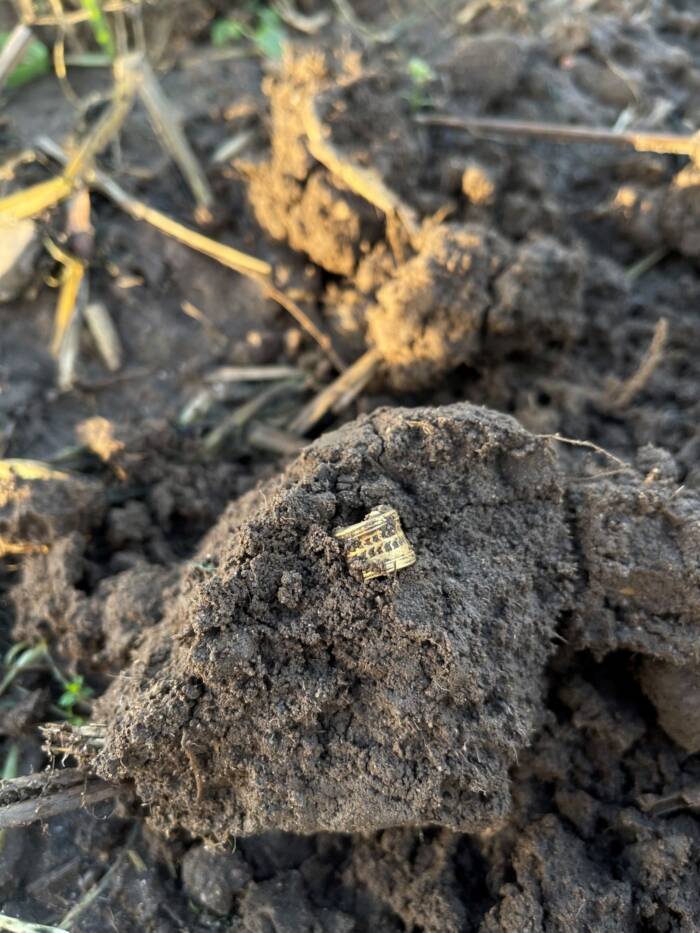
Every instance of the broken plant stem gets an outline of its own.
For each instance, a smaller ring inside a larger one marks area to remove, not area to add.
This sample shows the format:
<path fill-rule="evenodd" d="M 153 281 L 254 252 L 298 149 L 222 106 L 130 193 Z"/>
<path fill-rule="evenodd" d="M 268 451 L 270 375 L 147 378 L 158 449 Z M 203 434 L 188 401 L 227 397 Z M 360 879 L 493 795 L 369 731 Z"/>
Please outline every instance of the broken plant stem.
<path fill-rule="evenodd" d="M 73 184 L 61 175 L 57 177 L 17 191 L 0 200 L 0 219 L 14 221 L 29 219 L 54 206 L 68 196 L 72 190 Z"/>
<path fill-rule="evenodd" d="M 251 446 L 263 451 L 284 456 L 295 456 L 307 444 L 303 439 L 289 432 L 279 429 L 260 421 L 251 423 L 248 429 L 246 439 Z"/>
<path fill-rule="evenodd" d="M 133 218 L 148 223 L 174 239 L 257 282 L 263 292 L 288 311 L 324 351 L 336 368 L 342 371 L 345 365 L 334 347 L 331 339 L 296 302 L 275 286 L 271 280 L 273 269 L 269 263 L 248 255 L 197 232 L 137 200 L 125 191 L 107 174 L 98 170 L 92 170 L 87 178 L 88 182 Z M 38 148 L 59 162 L 65 162 L 66 157 L 61 148 L 49 138 L 41 137 L 35 142 Z"/>
<path fill-rule="evenodd" d="M 621 471 L 634 471 L 631 465 L 604 448 L 591 441 L 564 437 L 557 433 L 553 434 L 539 434 L 533 435 L 539 439 L 554 441 L 568 445 L 589 449 L 609 459 L 619 467 Z"/>
<path fill-rule="evenodd" d="M 383 358 L 378 350 L 372 348 L 364 354 L 332 383 L 326 387 L 301 410 L 291 423 L 290 428 L 292 432 L 303 436 L 320 421 L 327 412 L 332 410 L 337 414 L 352 401 L 366 386 L 377 371 Z"/>
<path fill-rule="evenodd" d="M 330 10 L 322 10 L 315 14 L 311 15 L 304 14 L 297 10 L 292 0 L 277 0 L 272 5 L 282 19 L 293 28 L 307 35 L 315 35 L 330 22 L 331 18 Z"/>
<path fill-rule="evenodd" d="M 122 344 L 112 318 L 106 306 L 101 302 L 92 301 L 87 303 L 83 311 L 83 316 L 98 351 L 107 369 L 111 372 L 116 372 L 121 368 L 122 360 Z"/>
<path fill-rule="evenodd" d="M 649 271 L 667 256 L 669 252 L 668 248 L 664 246 L 653 251 L 626 269 L 625 274 L 627 280 L 630 284 L 635 282 Z"/>
<path fill-rule="evenodd" d="M 577 142 L 610 144 L 635 149 L 635 151 L 688 156 L 696 164 L 700 159 L 700 133 L 689 134 L 655 133 L 640 131 L 617 132 L 609 129 L 589 126 L 569 126 L 561 124 L 493 117 L 465 117 L 446 114 L 416 114 L 415 120 L 423 124 L 446 127 L 476 134 L 495 134 L 508 136 L 543 139 L 561 143 Z"/>
<path fill-rule="evenodd" d="M 97 803 L 116 796 L 117 789 L 99 780 L 92 780 L 44 796 L 16 802 L 0 807 L 0 829 L 4 829 L 27 825 L 40 820 L 46 820 L 55 816 Z"/>
<path fill-rule="evenodd" d="M 268 279 L 256 278 L 264 293 L 292 315 L 300 326 L 316 341 L 336 369 L 341 372 L 348 368 L 334 347 L 331 337 L 321 329 L 303 309 L 292 299 L 277 287 Z"/>
<path fill-rule="evenodd" d="M 65 199 L 90 169 L 94 158 L 118 133 L 131 108 L 136 88 L 132 69 L 123 69 L 118 61 L 115 65 L 115 96 L 110 107 L 92 130 L 72 157 L 63 159 L 64 171 L 60 176 L 16 192 L 0 200 L 0 218 L 19 220 L 31 218 Z"/>
<path fill-rule="evenodd" d="M 4 45 L 0 54 L 0 91 L 15 67 L 21 60 L 33 37 L 32 31 L 26 24 L 20 23 L 15 26 Z"/>
<path fill-rule="evenodd" d="M 62 928 L 69 932 L 72 926 L 78 918 L 96 899 L 106 888 L 123 864 L 131 846 L 138 834 L 139 826 L 138 821 L 131 829 L 124 846 L 112 864 L 101 877 L 80 899 L 65 915 L 60 922 Z"/>
<path fill-rule="evenodd" d="M 218 425 L 203 437 L 202 442 L 203 449 L 210 454 L 217 451 L 227 437 L 238 432 L 242 432 L 251 420 L 273 401 L 303 387 L 303 381 L 296 379 L 295 380 L 279 381 L 272 384 L 252 398 L 235 409 Z"/>
<path fill-rule="evenodd" d="M 211 211 L 214 201 L 214 196 L 206 176 L 190 145 L 169 101 L 163 91 L 149 63 L 144 59 L 139 59 L 136 64 L 138 75 L 138 94 L 147 111 L 153 126 L 164 147 L 174 159 L 191 190 L 201 214 L 211 216 Z"/>
<path fill-rule="evenodd" d="M 317 112 L 313 98 L 305 110 L 303 120 L 310 153 L 334 175 L 356 194 L 374 206 L 388 217 L 398 217 L 406 229 L 412 241 L 418 236 L 419 227 L 415 213 L 411 207 L 395 192 L 386 185 L 376 171 L 356 165 L 340 152 L 328 139 L 328 129 Z"/>
<path fill-rule="evenodd" d="M 232 382 L 277 381 L 281 379 L 300 378 L 304 376 L 303 370 L 295 367 L 283 365 L 263 365 L 259 366 L 227 366 L 219 367 L 211 371 L 204 376 L 204 383 Z"/>
<path fill-rule="evenodd" d="M 132 107 L 138 83 L 138 69 L 135 63 L 141 60 L 141 56 L 135 53 L 118 60 L 114 64 L 115 92 L 111 105 L 90 133 L 73 157 L 68 160 L 63 175 L 69 182 L 74 182 L 90 169 L 95 156 L 105 148 L 119 132 Z"/>
<path fill-rule="evenodd" d="M 58 356 L 74 318 L 86 270 L 86 265 L 84 261 L 64 251 L 49 239 L 45 239 L 45 245 L 52 258 L 62 265 L 62 269 L 59 279 L 59 295 L 55 314 L 54 331 L 51 347 L 51 351 L 54 356 Z"/>
<path fill-rule="evenodd" d="M 19 556 L 28 554 L 47 553 L 49 549 L 47 545 L 27 541 L 11 542 L 6 540 L 0 536 L 0 558 Z"/>
<path fill-rule="evenodd" d="M 36 460 L 15 458 L 0 459 L 0 481 L 17 478 L 28 481 L 52 481 L 56 480 L 63 481 L 70 479 L 70 474 L 52 468 L 44 462 Z"/>
<path fill-rule="evenodd" d="M 94 170 L 89 173 L 87 180 L 90 185 L 111 200 L 126 213 L 133 218 L 147 223 L 174 239 L 234 270 L 244 275 L 266 276 L 271 274 L 272 268 L 269 263 L 248 255 L 197 232 L 149 206 L 128 194 L 118 183 L 103 171 Z M 62 149 L 48 137 L 41 137 L 37 142 L 37 146 L 49 156 L 65 164 L 66 156 Z"/>
<path fill-rule="evenodd" d="M 65 928 L 30 922 L 18 919 L 0 912 L 0 930 L 10 933 L 70 933 Z"/>

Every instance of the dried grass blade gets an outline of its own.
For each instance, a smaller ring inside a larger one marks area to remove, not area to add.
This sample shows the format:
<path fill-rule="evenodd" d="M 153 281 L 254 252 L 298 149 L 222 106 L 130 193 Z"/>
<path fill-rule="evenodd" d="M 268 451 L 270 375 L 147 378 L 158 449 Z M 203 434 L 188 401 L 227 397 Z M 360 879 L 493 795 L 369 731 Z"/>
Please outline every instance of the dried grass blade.
<path fill-rule="evenodd" d="M 14 27 L 0 53 L 0 90 L 14 68 L 21 60 L 33 37 L 32 31 L 26 24 L 20 23 Z"/>
<path fill-rule="evenodd" d="M 39 480 L 43 481 L 56 480 L 66 480 L 70 478 L 67 473 L 53 469 L 44 462 L 27 459 L 10 458 L 0 460 L 0 480 L 9 480 L 16 478 L 31 481 Z"/>
<path fill-rule="evenodd" d="M 212 239 L 184 225 L 127 194 L 110 176 L 100 170 L 93 170 L 87 178 L 88 182 L 136 220 L 144 221 L 174 239 L 236 271 L 255 280 L 267 295 L 287 310 L 320 346 L 339 371 L 343 371 L 347 367 L 334 347 L 331 339 L 299 305 L 272 283 L 271 278 L 273 270 L 270 264 Z M 59 146 L 47 137 L 39 137 L 36 142 L 37 147 L 59 162 L 65 162 L 65 155 Z"/>
<path fill-rule="evenodd" d="M 107 146 L 120 130 L 132 107 L 138 84 L 138 71 L 134 62 L 142 60 L 140 55 L 130 55 L 116 61 L 114 67 L 115 89 L 114 97 L 111 105 L 89 134 L 73 157 L 69 159 L 63 174 L 65 179 L 73 183 L 89 169 L 95 156 Z"/>
<path fill-rule="evenodd" d="M 47 239 L 46 244 L 47 249 L 54 258 L 63 265 L 60 280 L 59 292 L 54 321 L 54 330 L 51 347 L 51 351 L 54 356 L 58 355 L 66 334 L 75 314 L 78 303 L 78 298 L 85 275 L 86 267 L 83 261 L 63 251 L 51 241 Z"/>
<path fill-rule="evenodd" d="M 17 191 L 0 200 L 0 218 L 15 221 L 29 219 L 54 206 L 68 196 L 72 189 L 72 184 L 62 176 L 54 178 L 22 190 Z"/>
<path fill-rule="evenodd" d="M 372 349 L 365 353 L 333 382 L 326 387 L 305 406 L 291 423 L 290 428 L 293 433 L 304 435 L 321 420 L 324 415 L 332 409 L 338 413 L 344 404 L 349 404 L 368 383 L 380 366 L 382 357 L 378 350 Z"/>
<path fill-rule="evenodd" d="M 149 63 L 144 60 L 140 63 L 138 89 L 138 94 L 148 113 L 152 124 L 163 146 L 177 164 L 189 186 L 200 209 L 209 212 L 214 204 L 214 196 L 206 176 L 178 120 L 174 114 L 172 105 L 163 91 Z"/>
<path fill-rule="evenodd" d="M 86 323 L 97 349 L 107 368 L 111 372 L 117 372 L 121 367 L 123 354 L 121 341 L 111 315 L 105 305 L 100 302 L 88 302 L 85 307 L 83 313 Z"/>

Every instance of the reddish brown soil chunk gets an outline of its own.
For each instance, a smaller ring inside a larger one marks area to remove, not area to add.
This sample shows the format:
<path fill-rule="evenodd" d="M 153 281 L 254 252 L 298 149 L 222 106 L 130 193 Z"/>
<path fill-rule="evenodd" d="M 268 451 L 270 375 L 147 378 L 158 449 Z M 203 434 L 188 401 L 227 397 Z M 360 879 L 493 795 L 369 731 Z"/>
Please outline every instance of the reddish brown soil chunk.
<path fill-rule="evenodd" d="M 252 173 L 250 178 L 249 193 L 258 222 L 276 239 L 286 240 L 293 249 L 304 252 L 317 264 L 331 273 L 349 275 L 354 271 L 361 244 L 379 228 L 379 218 L 375 211 L 352 193 L 339 187 L 324 169 L 319 168 L 311 173 L 304 185 L 268 166 L 264 166 Z"/>
<path fill-rule="evenodd" d="M 492 283 L 507 261 L 510 253 L 508 244 L 495 233 L 479 226 L 449 227 L 440 226 L 427 233 L 420 254 L 399 268 L 394 279 L 379 290 L 376 305 L 368 311 L 368 338 L 383 355 L 392 385 L 400 389 L 427 386 L 440 374 L 454 368 L 474 355 L 479 348 L 486 315 L 493 302 Z"/>
<path fill-rule="evenodd" d="M 287 241 L 293 249 L 306 253 L 314 262 L 331 273 L 349 275 L 354 271 L 362 246 L 379 236 L 382 220 L 376 209 L 348 190 L 311 156 L 308 150 L 304 127 L 304 117 L 315 96 L 330 79 L 334 70 L 343 66 L 318 52 L 287 59 L 283 76 L 279 81 L 267 83 L 271 114 L 271 149 L 269 161 L 245 168 L 249 183 L 249 196 L 257 221 L 273 238 Z"/>
<path fill-rule="evenodd" d="M 174 612 L 104 698 L 98 716 L 110 725 L 96 768 L 105 776 L 132 780 L 160 826 L 221 838 L 271 827 L 309 832 L 317 829 L 362 830 L 391 825 L 430 822 L 471 830 L 497 825 L 509 808 L 508 769 L 539 719 L 546 663 L 557 618 L 567 601 L 568 544 L 555 468 L 547 449 L 508 417 L 464 404 L 440 409 L 384 410 L 315 442 L 280 479 L 244 503 L 245 521 L 234 504 L 205 546 L 220 542 L 211 576 L 192 575 Z M 380 503 L 392 503 L 419 558 L 413 567 L 367 584 L 351 575 L 333 529 L 354 522 Z"/>
<path fill-rule="evenodd" d="M 401 390 L 419 388 L 435 383 L 440 375 L 464 363 L 473 362 L 485 346 L 502 355 L 511 347 L 535 349 L 548 342 L 570 342 L 579 335 L 583 322 L 583 287 L 586 259 L 583 251 L 568 248 L 549 236 L 534 237 L 515 249 L 488 227 L 473 224 L 461 226 L 439 226 L 427 232 L 417 256 L 398 268 L 395 277 L 377 291 L 377 303 L 367 311 L 368 339 L 383 355 L 391 385 Z"/>

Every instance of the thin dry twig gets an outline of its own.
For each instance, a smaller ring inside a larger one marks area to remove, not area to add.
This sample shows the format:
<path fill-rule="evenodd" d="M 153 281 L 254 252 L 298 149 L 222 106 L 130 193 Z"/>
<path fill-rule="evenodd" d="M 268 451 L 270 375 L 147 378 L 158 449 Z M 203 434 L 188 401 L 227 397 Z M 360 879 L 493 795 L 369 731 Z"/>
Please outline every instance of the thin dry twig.
<path fill-rule="evenodd" d="M 329 141 L 328 130 L 317 111 L 313 98 L 306 107 L 303 117 L 304 127 L 308 140 L 308 148 L 312 155 L 351 190 L 374 206 L 388 217 L 399 217 L 412 240 L 417 237 L 419 228 L 415 212 L 398 194 L 389 188 L 375 170 L 356 165 L 349 160 Z"/>
<path fill-rule="evenodd" d="M 605 128 L 586 126 L 575 126 L 535 121 L 515 120 L 497 117 L 470 117 L 447 114 L 421 113 L 413 117 L 419 123 L 465 131 L 474 134 L 493 134 L 526 138 L 537 138 L 562 143 L 576 142 L 609 144 L 631 148 L 637 151 L 664 154 L 686 155 L 695 163 L 700 159 L 700 133 L 689 134 L 657 133 L 630 131 L 619 132 Z"/>
<path fill-rule="evenodd" d="M 638 802 L 643 810 L 653 816 L 664 816 L 685 809 L 696 811 L 700 809 L 700 784 L 695 784 L 681 789 L 668 795 L 656 797 L 651 795 L 643 795 Z"/>
<path fill-rule="evenodd" d="M 204 377 L 205 383 L 257 381 L 276 381 L 281 379 L 300 378 L 304 376 L 304 371 L 296 367 L 283 365 L 264 365 L 260 366 L 225 366 L 216 368 L 207 373 Z"/>
<path fill-rule="evenodd" d="M 341 372 L 346 369 L 346 365 L 335 348 L 331 337 L 292 299 L 285 293 L 278 288 L 268 279 L 256 277 L 264 293 L 292 315 L 300 326 L 311 336 L 322 349 L 335 368 Z"/>
<path fill-rule="evenodd" d="M 175 161 L 191 190 L 202 216 L 210 216 L 214 201 L 214 196 L 206 176 L 177 118 L 150 65 L 143 57 L 133 62 L 138 71 L 138 94 L 147 111 L 153 126 L 163 146 Z"/>
<path fill-rule="evenodd" d="M 257 282 L 263 292 L 291 314 L 301 326 L 320 346 L 337 369 L 342 371 L 345 366 L 330 337 L 296 302 L 274 285 L 271 279 L 273 270 L 270 264 L 212 239 L 189 228 L 131 196 L 103 171 L 92 170 L 86 179 L 90 185 L 98 190 L 133 218 L 147 223 L 174 239 Z M 60 162 L 66 162 L 64 151 L 48 137 L 40 137 L 36 142 L 37 147 L 46 154 Z"/>
<path fill-rule="evenodd" d="M 114 323 L 112 317 L 107 308 L 102 302 L 87 302 L 83 311 L 83 317 L 97 349 L 107 369 L 111 372 L 116 372 L 121 368 L 123 355 L 121 340 Z"/>
<path fill-rule="evenodd" d="M 0 200 L 0 218 L 19 220 L 31 218 L 68 197 L 91 167 L 94 158 L 118 133 L 132 106 L 136 88 L 134 71 L 118 61 L 115 65 L 115 94 L 111 105 L 84 140 L 72 157 L 63 157 L 65 168 L 60 176 L 16 192 Z"/>
<path fill-rule="evenodd" d="M 304 14 L 299 11 L 291 0 L 275 0 L 273 7 L 284 21 L 293 28 L 307 35 L 315 35 L 330 22 L 331 18 L 330 10 L 323 10 L 311 15 Z"/>
<path fill-rule="evenodd" d="M 0 460 L 0 481 L 10 481 L 16 478 L 28 481 L 64 481 L 70 479 L 70 474 L 54 469 L 42 461 L 19 458 L 7 458 Z"/>
<path fill-rule="evenodd" d="M 18 541 L 12 542 L 0 536 L 0 558 L 12 557 L 30 554 L 48 553 L 49 549 L 47 545 L 39 543 L 27 541 Z"/>
<path fill-rule="evenodd" d="M 297 379 L 275 382 L 249 400 L 240 405 L 229 414 L 214 428 L 202 438 L 202 448 L 209 453 L 216 452 L 227 437 L 241 431 L 273 401 L 294 391 L 300 391 L 304 385 L 303 381 Z"/>
<path fill-rule="evenodd" d="M 137 52 L 115 61 L 114 67 L 115 89 L 111 105 L 86 138 L 73 157 L 68 160 L 62 176 L 74 183 L 91 168 L 95 157 L 115 138 L 131 109 L 138 86 L 139 64 L 142 58 Z"/>
<path fill-rule="evenodd" d="M 635 282 L 654 267 L 668 255 L 669 251 L 667 247 L 660 247 L 633 264 L 626 269 L 625 274 L 627 281 L 631 283 Z"/>
<path fill-rule="evenodd" d="M 28 922 L 0 912 L 0 930 L 6 931 L 6 933 L 71 933 L 64 928 Z"/>
<path fill-rule="evenodd" d="M 13 69 L 22 58 L 33 37 L 32 30 L 25 23 L 19 23 L 13 29 L 0 52 L 0 91 Z"/>
<path fill-rule="evenodd" d="M 91 186 L 107 197 L 133 218 L 148 223 L 174 239 L 240 273 L 251 276 L 265 276 L 271 274 L 272 269 L 269 263 L 246 254 L 201 234 L 176 221 L 165 214 L 152 208 L 130 195 L 112 178 L 103 171 L 93 169 L 85 179 Z M 66 163 L 66 155 L 59 146 L 47 137 L 40 137 L 36 142 L 38 148 L 59 162 Z"/>
<path fill-rule="evenodd" d="M 355 13 L 349 0 L 333 0 L 333 4 L 340 15 L 347 23 L 354 32 L 365 41 L 380 44 L 389 44 L 395 41 L 402 28 L 402 24 L 398 24 L 392 27 L 379 31 L 373 29 L 366 25 Z"/>
<path fill-rule="evenodd" d="M 71 318 L 62 337 L 56 354 L 57 366 L 56 382 L 60 391 L 68 391 L 73 388 L 76 378 L 76 370 L 80 347 L 80 334 L 83 312 L 85 306 L 87 302 L 88 291 L 87 278 L 83 278 L 80 283 Z M 64 289 L 62 285 L 62 294 Z"/>
<path fill-rule="evenodd" d="M 246 436 L 246 440 L 251 446 L 268 453 L 272 453 L 284 456 L 295 456 L 306 444 L 305 440 L 296 435 L 259 421 L 250 423 Z"/>
<path fill-rule="evenodd" d="M 95 900 L 103 892 L 129 855 L 130 847 L 136 838 L 140 826 L 136 822 L 130 831 L 124 846 L 112 864 L 102 876 L 64 916 L 60 922 L 61 927 L 70 932 L 72 926 L 78 918 Z"/>
<path fill-rule="evenodd" d="M 55 314 L 54 329 L 51 347 L 52 354 L 57 357 L 75 315 L 79 295 L 86 271 L 86 265 L 83 260 L 64 251 L 49 239 L 45 239 L 45 246 L 52 258 L 61 264 L 62 268 L 59 280 L 59 295 Z"/>
<path fill-rule="evenodd" d="M 613 393 L 609 403 L 610 407 L 618 410 L 626 407 L 632 400 L 644 387 L 662 359 L 668 336 L 669 329 L 667 319 L 660 318 L 655 327 L 649 346 L 636 371 Z"/>
<path fill-rule="evenodd" d="M 290 426 L 291 431 L 299 435 L 303 436 L 321 420 L 326 413 L 332 409 L 337 414 L 351 402 L 366 386 L 377 371 L 383 358 L 377 349 L 371 349 L 364 354 L 335 380 L 314 397 L 299 413 L 292 422 Z"/>
<path fill-rule="evenodd" d="M 89 778 L 77 768 L 25 776 L 0 783 L 0 830 L 25 825 L 115 797 L 118 792 L 117 788 L 98 779 Z"/>
<path fill-rule="evenodd" d="M 570 438 L 565 437 L 557 433 L 552 434 L 536 434 L 535 437 L 545 440 L 550 440 L 573 446 L 589 449 L 605 457 L 618 465 L 620 471 L 634 471 L 631 465 L 604 448 L 590 441 Z"/>

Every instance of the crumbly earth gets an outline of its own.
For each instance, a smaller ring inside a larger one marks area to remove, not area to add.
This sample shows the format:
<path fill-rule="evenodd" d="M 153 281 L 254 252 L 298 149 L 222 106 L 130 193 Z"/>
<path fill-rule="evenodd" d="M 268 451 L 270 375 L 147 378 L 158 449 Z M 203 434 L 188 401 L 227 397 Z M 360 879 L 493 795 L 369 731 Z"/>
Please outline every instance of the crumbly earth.
<path fill-rule="evenodd" d="M 425 232 L 418 255 L 397 268 L 394 276 L 377 290 L 376 303 L 366 310 L 367 341 L 380 351 L 390 384 L 400 390 L 424 388 L 434 384 L 443 373 L 476 361 L 477 353 L 489 352 L 503 356 L 515 347 L 537 349 L 548 343 L 565 344 L 574 341 L 584 325 L 583 288 L 586 264 L 583 250 L 568 249 L 551 237 L 537 235 L 515 248 L 488 228 L 470 223 L 464 226 L 442 225 Z"/>
<path fill-rule="evenodd" d="M 101 701 L 98 714 L 109 726 L 96 768 L 105 778 L 133 780 L 162 828 L 183 828 L 216 840 L 275 828 L 299 832 L 330 830 L 365 832 L 386 826 L 434 823 L 469 831 L 499 826 L 509 809 L 508 770 L 536 726 L 541 708 L 545 667 L 558 617 L 566 605 L 568 539 L 554 463 L 546 445 L 527 434 L 510 418 L 465 404 L 439 409 L 385 409 L 316 441 L 279 479 L 255 494 L 257 510 L 242 522 L 234 505 L 222 516 L 219 549 L 206 548 L 217 568 L 202 581 L 189 580 L 177 607 Z M 418 558 L 415 566 L 368 584 L 349 568 L 332 530 L 354 522 L 382 502 L 395 507 Z"/>

